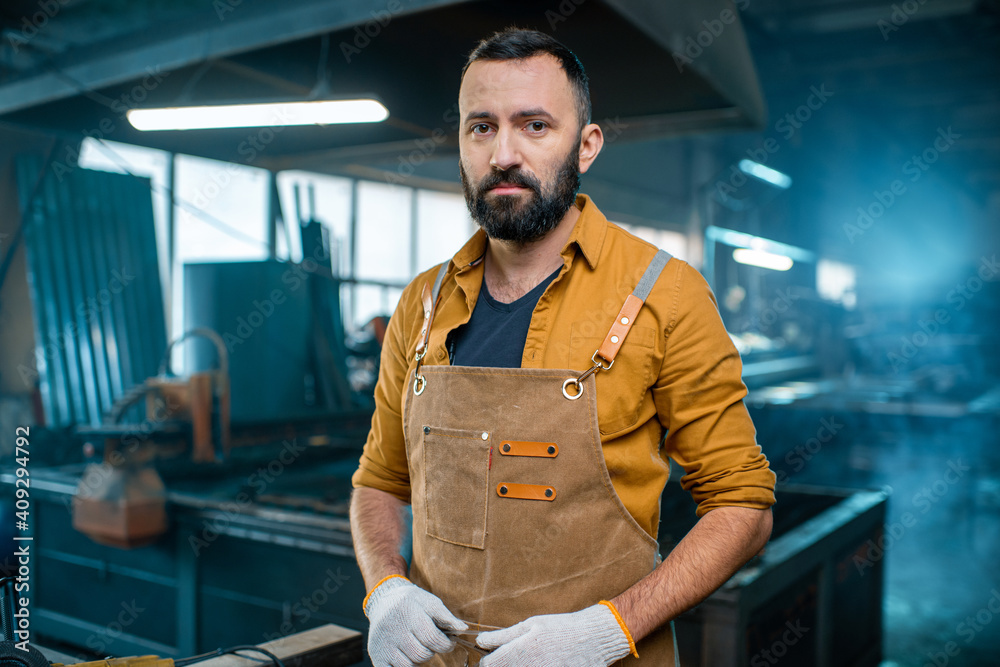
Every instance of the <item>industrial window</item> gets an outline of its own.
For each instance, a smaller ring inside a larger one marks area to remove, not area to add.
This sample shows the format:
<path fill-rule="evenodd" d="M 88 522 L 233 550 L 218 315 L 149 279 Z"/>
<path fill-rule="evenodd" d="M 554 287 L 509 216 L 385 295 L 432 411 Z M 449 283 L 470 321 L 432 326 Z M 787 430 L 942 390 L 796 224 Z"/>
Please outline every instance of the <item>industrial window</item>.
<path fill-rule="evenodd" d="M 297 225 L 314 217 L 329 230 L 333 270 L 340 276 L 350 276 L 352 272 L 351 259 L 351 215 L 353 183 L 351 179 L 293 170 L 279 172 L 277 180 L 287 235 L 280 230 L 277 234 L 277 257 L 294 261 L 302 261 L 301 240 Z"/>
<path fill-rule="evenodd" d="M 187 263 L 262 260 L 268 257 L 267 232 L 267 211 L 268 173 L 264 170 L 236 164 L 177 154 L 175 184 L 175 249 L 172 294 L 171 339 L 180 336 L 187 327 L 183 314 L 184 276 L 183 265 Z M 176 367 L 182 365 L 181 350 L 177 347 L 173 361 Z"/>
<path fill-rule="evenodd" d="M 816 287 L 818 295 L 823 299 L 842 304 L 848 310 L 853 310 L 856 305 L 856 268 L 850 265 L 830 260 L 819 259 L 816 266 Z"/>
<path fill-rule="evenodd" d="M 475 225 L 469 215 L 464 197 L 460 194 L 417 190 L 417 209 L 418 233 L 415 245 L 416 249 L 416 263 L 414 274 L 418 273 L 449 259 L 462 247 L 475 230 Z"/>
<path fill-rule="evenodd" d="M 342 301 L 347 329 L 358 329 L 376 315 L 392 314 L 404 286 L 418 273 L 448 259 L 464 244 L 475 229 L 461 194 L 418 189 L 289 169 L 276 176 L 285 229 L 276 230 L 276 257 L 291 261 L 303 260 L 298 223 L 314 217 L 328 229 L 335 273 L 342 277 L 354 277 L 361 282 L 343 288 Z M 81 152 L 80 166 L 151 178 L 158 247 L 172 338 L 183 333 L 183 264 L 193 262 L 244 261 L 262 260 L 268 258 L 268 172 L 262 169 L 179 154 L 175 159 L 175 231 L 173 284 L 167 276 L 169 242 L 167 237 L 169 156 L 165 151 L 117 143 L 86 139 Z"/>

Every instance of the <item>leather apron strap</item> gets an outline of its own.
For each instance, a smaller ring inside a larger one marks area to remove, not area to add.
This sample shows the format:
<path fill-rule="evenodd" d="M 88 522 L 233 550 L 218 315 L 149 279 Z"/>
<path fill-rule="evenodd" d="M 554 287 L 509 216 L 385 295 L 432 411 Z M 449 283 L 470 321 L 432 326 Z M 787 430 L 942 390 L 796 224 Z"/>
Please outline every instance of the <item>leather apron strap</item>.
<path fill-rule="evenodd" d="M 628 296 L 606 337 L 602 344 L 595 354 L 603 359 L 609 364 L 609 368 L 622 345 L 632 326 L 636 317 L 663 269 L 672 256 L 662 250 L 658 250 L 631 295 Z"/>
<path fill-rule="evenodd" d="M 662 271 L 671 258 L 670 254 L 662 250 L 658 250 L 631 294 L 627 298 L 601 345 L 592 356 L 593 366 L 578 377 L 570 377 L 564 381 L 562 391 L 566 399 L 577 400 L 583 394 L 583 382 L 591 375 L 601 370 L 610 370 L 619 351 L 645 301 Z"/>
<path fill-rule="evenodd" d="M 425 283 L 422 294 L 422 304 L 424 312 L 424 318 L 421 331 L 418 337 L 415 353 L 416 366 L 414 372 L 413 390 L 416 395 L 421 394 L 426 386 L 426 379 L 419 373 L 421 360 L 425 356 L 434 314 L 441 286 L 450 262 L 446 261 L 441 264 L 432 289 Z"/>

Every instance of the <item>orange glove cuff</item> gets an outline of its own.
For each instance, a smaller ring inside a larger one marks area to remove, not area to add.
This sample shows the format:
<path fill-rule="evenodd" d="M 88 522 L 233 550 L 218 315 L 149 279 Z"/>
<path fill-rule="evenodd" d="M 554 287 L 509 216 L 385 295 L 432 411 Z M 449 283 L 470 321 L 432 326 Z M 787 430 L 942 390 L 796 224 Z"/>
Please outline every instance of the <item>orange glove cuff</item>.
<path fill-rule="evenodd" d="M 631 654 L 637 658 L 639 658 L 633 638 L 630 632 L 615 606 L 610 601 L 602 600 L 599 603 L 610 609 L 622 630 L 627 638 Z"/>
<path fill-rule="evenodd" d="M 409 582 L 409 579 L 402 575 L 397 574 L 393 574 L 385 577 L 378 582 L 365 597 L 362 604 L 363 610 L 367 618 L 367 606 L 370 598 L 377 588 L 390 579 L 397 577 Z"/>

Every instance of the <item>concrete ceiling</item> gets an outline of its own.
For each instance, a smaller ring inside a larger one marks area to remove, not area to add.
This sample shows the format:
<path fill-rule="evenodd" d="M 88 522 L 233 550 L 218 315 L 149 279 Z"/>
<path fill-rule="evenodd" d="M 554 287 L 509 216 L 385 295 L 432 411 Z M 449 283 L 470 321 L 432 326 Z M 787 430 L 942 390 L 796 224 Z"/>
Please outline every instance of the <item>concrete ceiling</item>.
<path fill-rule="evenodd" d="M 90 132 L 118 141 L 246 163 L 248 130 L 140 133 L 122 118 L 126 108 L 371 95 L 383 100 L 392 115 L 387 122 L 374 125 L 288 128 L 269 136 L 268 147 L 253 158 L 259 167 L 320 169 L 397 155 L 418 139 L 432 139 L 446 153 L 452 151 L 458 74 L 469 50 L 491 31 L 513 24 L 547 30 L 571 46 L 589 67 L 596 120 L 618 121 L 623 140 L 649 139 L 708 129 L 760 127 L 765 115 L 759 87 L 739 21 L 732 21 L 717 45 L 689 67 L 676 67 L 674 55 L 701 17 L 689 4 L 631 0 L 470 1 L 414 0 L 287 0 L 280 3 L 250 0 L 127 2 L 120 0 L 49 0 L 51 12 L 35 2 L 6 3 L 0 61 L 0 121 L 72 136 Z M 723 0 L 712 1 L 717 13 L 727 9 Z"/>

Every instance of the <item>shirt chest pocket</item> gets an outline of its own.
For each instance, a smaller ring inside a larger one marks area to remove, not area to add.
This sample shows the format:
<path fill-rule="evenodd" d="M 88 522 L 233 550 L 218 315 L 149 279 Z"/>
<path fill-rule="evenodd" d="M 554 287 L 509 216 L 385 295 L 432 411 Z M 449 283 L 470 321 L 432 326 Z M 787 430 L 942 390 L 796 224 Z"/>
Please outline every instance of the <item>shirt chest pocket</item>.
<path fill-rule="evenodd" d="M 655 345 L 657 333 L 656 328 L 637 326 L 631 328 L 610 370 L 600 370 L 596 375 L 598 415 L 601 435 L 609 435 L 627 429 L 637 422 L 646 393 L 655 380 Z M 592 357 L 603 341 L 606 331 L 601 331 L 599 335 L 594 335 L 594 328 L 589 322 L 575 322 L 571 329 L 570 352 L 570 367 L 581 372 L 593 365 Z"/>

